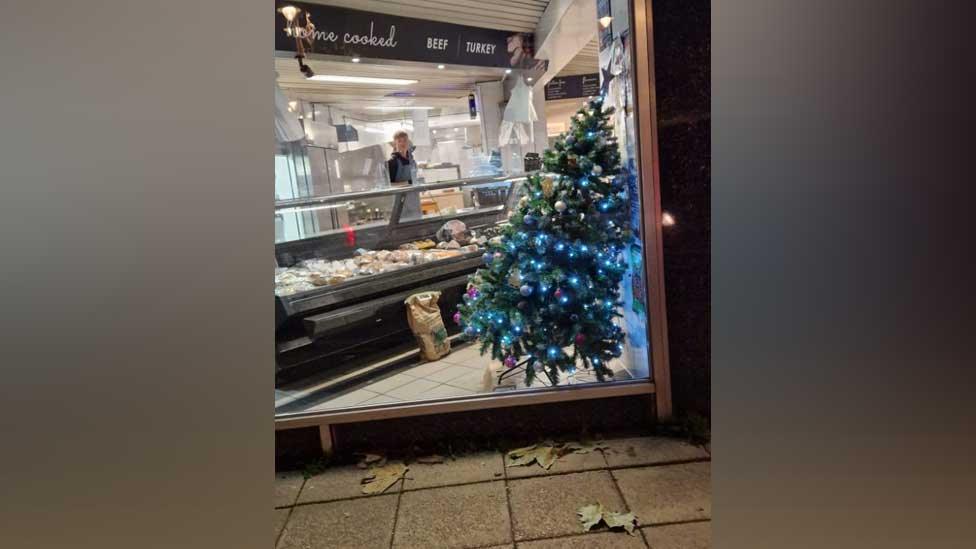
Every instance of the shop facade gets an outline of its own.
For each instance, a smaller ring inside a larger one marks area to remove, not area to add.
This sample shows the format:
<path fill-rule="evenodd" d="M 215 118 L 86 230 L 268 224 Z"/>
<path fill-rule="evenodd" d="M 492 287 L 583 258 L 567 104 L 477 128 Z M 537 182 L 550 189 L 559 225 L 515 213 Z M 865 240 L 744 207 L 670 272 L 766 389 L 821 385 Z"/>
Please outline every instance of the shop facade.
<path fill-rule="evenodd" d="M 617 0 L 456 3 L 444 2 L 444 10 L 403 4 L 322 0 L 318 3 L 276 1 L 275 8 L 275 417 L 276 431 L 317 427 L 323 449 L 331 451 L 336 425 L 386 419 L 641 396 L 658 419 L 670 418 L 671 403 L 661 241 L 662 222 L 657 155 L 650 2 Z"/>

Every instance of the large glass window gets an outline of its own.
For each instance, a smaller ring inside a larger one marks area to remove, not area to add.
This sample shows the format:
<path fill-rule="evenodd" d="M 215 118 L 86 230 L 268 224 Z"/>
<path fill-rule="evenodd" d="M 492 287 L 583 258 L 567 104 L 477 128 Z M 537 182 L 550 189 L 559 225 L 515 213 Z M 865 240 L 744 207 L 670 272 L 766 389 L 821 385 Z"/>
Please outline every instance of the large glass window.
<path fill-rule="evenodd" d="M 557 70 L 540 60 L 486 67 L 307 53 L 299 65 L 291 51 L 276 52 L 275 250 L 276 358 L 275 408 L 277 416 L 520 391 L 555 390 L 568 386 L 632 382 L 650 377 L 640 200 L 627 9 L 610 14 L 610 3 L 601 1 L 590 26 L 571 25 L 553 32 L 585 34 L 560 38 L 575 47 L 576 56 Z M 309 79 L 309 71 L 326 78 Z"/>

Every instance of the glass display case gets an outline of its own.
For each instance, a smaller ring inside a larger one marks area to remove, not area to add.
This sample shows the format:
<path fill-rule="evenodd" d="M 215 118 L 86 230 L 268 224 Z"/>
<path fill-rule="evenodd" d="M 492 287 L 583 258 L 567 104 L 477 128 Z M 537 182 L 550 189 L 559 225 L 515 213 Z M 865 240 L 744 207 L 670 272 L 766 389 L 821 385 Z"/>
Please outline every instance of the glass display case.
<path fill-rule="evenodd" d="M 316 234 L 275 244 L 276 369 L 283 380 L 323 372 L 332 358 L 384 340 L 392 349 L 397 342 L 411 340 L 402 300 L 418 291 L 440 291 L 446 303 L 461 297 L 468 277 L 480 266 L 485 244 L 498 233 L 516 199 L 525 177 L 485 177 L 279 201 L 275 205 L 276 216 L 314 214 L 318 219 Z M 457 206 L 437 209 L 412 220 L 405 218 L 403 204 L 413 196 L 424 200 L 444 195 L 445 191 L 457 195 Z"/>

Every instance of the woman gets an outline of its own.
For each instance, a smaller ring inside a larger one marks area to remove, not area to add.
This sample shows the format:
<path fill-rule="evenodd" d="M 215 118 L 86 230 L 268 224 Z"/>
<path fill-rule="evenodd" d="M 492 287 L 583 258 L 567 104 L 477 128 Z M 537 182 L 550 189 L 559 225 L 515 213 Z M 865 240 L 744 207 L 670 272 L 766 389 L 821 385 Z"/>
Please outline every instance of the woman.
<path fill-rule="evenodd" d="M 410 144 L 408 134 L 402 130 L 398 130 L 393 137 L 393 152 L 388 163 L 388 170 L 391 183 L 395 186 L 413 185 L 417 178 L 417 165 L 412 153 L 413 148 Z M 421 216 L 419 192 L 406 193 L 402 214 L 400 220 L 415 219 Z"/>
<path fill-rule="evenodd" d="M 413 147 L 410 146 L 408 135 L 404 130 L 398 130 L 393 137 L 393 152 L 388 163 L 389 174 L 391 183 L 403 183 L 412 184 L 416 174 L 417 168 L 412 152 Z"/>

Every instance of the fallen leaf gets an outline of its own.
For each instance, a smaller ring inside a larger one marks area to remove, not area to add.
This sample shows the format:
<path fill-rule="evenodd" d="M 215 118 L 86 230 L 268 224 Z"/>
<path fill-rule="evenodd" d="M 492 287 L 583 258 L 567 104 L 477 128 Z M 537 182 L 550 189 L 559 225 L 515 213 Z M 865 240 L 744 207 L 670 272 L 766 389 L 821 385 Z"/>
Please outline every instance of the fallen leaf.
<path fill-rule="evenodd" d="M 363 494 L 377 494 L 385 491 L 403 477 L 409 468 L 401 463 L 391 463 L 381 466 L 373 467 L 362 480 L 363 484 L 362 491 Z"/>
<path fill-rule="evenodd" d="M 567 453 L 586 454 L 598 450 L 600 451 L 609 450 L 609 446 L 602 442 L 569 442 L 564 447 Z"/>
<path fill-rule="evenodd" d="M 633 513 L 605 512 L 603 514 L 603 520 L 609 528 L 623 527 L 629 535 L 635 535 L 634 530 L 637 520 Z"/>
<path fill-rule="evenodd" d="M 609 511 L 603 508 L 602 504 L 598 503 L 584 506 L 578 509 L 577 514 L 585 532 L 589 531 L 602 521 L 611 529 L 616 528 L 622 528 L 626 530 L 629 535 L 635 535 L 634 530 L 637 523 L 637 519 L 633 513 L 622 513 Z"/>
<path fill-rule="evenodd" d="M 582 506 L 577 512 L 579 519 L 582 524 L 584 533 L 588 531 L 602 520 L 603 512 L 602 505 L 599 504 Z"/>
<path fill-rule="evenodd" d="M 362 462 L 368 465 L 379 462 L 383 460 L 383 456 L 375 454 L 364 454 L 363 457 Z"/>
<path fill-rule="evenodd" d="M 534 445 L 513 450 L 508 453 L 509 462 L 508 467 L 521 466 L 527 466 L 535 462 L 547 470 L 553 465 L 558 458 L 558 451 L 552 446 L 547 446 Z"/>
<path fill-rule="evenodd" d="M 436 455 L 425 456 L 417 458 L 417 463 L 426 464 L 439 464 L 444 463 L 444 459 L 442 456 L 434 454 Z"/>

